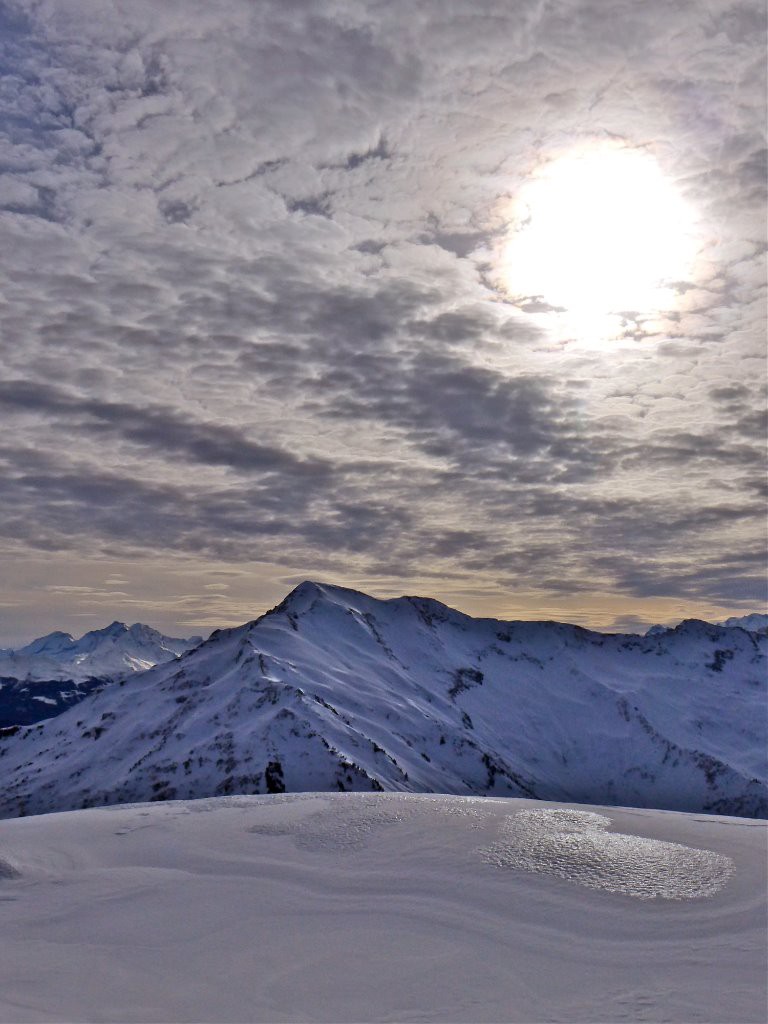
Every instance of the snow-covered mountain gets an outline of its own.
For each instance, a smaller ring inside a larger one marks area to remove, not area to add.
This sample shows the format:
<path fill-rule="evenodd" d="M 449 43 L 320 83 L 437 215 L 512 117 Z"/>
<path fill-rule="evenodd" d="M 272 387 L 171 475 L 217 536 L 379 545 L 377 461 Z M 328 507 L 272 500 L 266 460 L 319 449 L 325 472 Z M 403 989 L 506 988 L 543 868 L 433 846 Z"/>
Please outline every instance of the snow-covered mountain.
<path fill-rule="evenodd" d="M 201 637 L 182 639 L 165 636 L 149 626 L 139 623 L 129 626 L 116 620 L 106 627 L 88 632 L 78 639 L 65 632 L 57 631 L 34 640 L 23 647 L 0 649 L 0 676 L 25 681 L 45 681 L 62 680 L 80 682 L 95 678 L 115 678 L 145 670 L 173 659 L 200 643 Z"/>
<path fill-rule="evenodd" d="M 761 816 L 768 814 L 765 696 L 767 637 L 692 620 L 654 636 L 606 635 L 554 622 L 505 622 L 473 619 L 431 600 L 406 597 L 383 602 L 343 588 L 303 583 L 270 613 L 240 627 L 220 631 L 176 662 L 160 666 L 102 690 L 56 718 L 0 741 L 0 814 L 8 816 L 132 801 L 289 791 L 372 790 L 482 794 Z"/>
<path fill-rule="evenodd" d="M 170 661 L 200 643 L 202 638 L 179 639 L 165 636 L 148 626 L 138 623 L 131 626 L 114 621 L 110 626 L 87 633 L 77 640 L 67 633 L 58 631 L 39 638 L 20 648 L 0 650 L 0 730 L 31 724 L 57 715 L 80 701 L 86 696 L 112 682 Z"/>
<path fill-rule="evenodd" d="M 768 632 L 768 614 L 758 613 L 753 613 L 742 616 L 728 618 L 721 624 L 726 627 L 739 627 L 751 631 L 764 633 Z"/>
<path fill-rule="evenodd" d="M 758 633 L 768 633 L 768 614 L 758 613 L 752 613 L 741 616 L 730 617 L 725 621 L 713 624 L 725 628 L 739 628 Z M 655 624 L 648 629 L 644 635 L 648 636 L 659 635 L 667 632 L 677 627 Z"/>

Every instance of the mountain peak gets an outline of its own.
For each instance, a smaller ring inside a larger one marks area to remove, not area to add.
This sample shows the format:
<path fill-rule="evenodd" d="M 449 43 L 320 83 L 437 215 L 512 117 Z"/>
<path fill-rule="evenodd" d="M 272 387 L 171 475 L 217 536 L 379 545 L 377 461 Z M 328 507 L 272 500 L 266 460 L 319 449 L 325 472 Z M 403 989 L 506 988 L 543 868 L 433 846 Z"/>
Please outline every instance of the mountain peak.
<path fill-rule="evenodd" d="M 730 617 L 719 625 L 729 628 L 739 627 L 752 632 L 768 632 L 768 614 L 762 613 L 751 613 L 741 616 Z"/>
<path fill-rule="evenodd" d="M 128 627 L 126 623 L 116 620 L 111 623 L 105 628 L 105 632 L 116 635 L 127 631 Z"/>
<path fill-rule="evenodd" d="M 117 637 L 128 632 L 128 627 L 126 623 L 116 620 L 107 626 L 89 631 L 82 636 L 78 642 L 81 643 L 88 638 L 92 638 L 98 640 L 107 637 Z"/>
<path fill-rule="evenodd" d="M 295 599 L 309 598 L 313 599 L 319 596 L 324 596 L 328 586 L 311 580 L 305 580 L 300 583 L 287 595 L 287 599 L 297 598 Z"/>
<path fill-rule="evenodd" d="M 22 648 L 20 648 L 20 652 L 26 654 L 58 653 L 74 644 L 74 637 L 69 633 L 62 631 L 54 631 L 50 633 L 34 640 Z"/>
<path fill-rule="evenodd" d="M 266 613 L 266 617 L 281 613 L 300 614 L 306 610 L 323 595 L 323 588 L 319 584 L 306 579 L 293 588 L 283 599 L 280 603 Z M 251 626 L 256 624 L 262 619 L 259 617 L 247 625 Z"/>
<path fill-rule="evenodd" d="M 161 638 L 161 634 L 152 627 L 142 623 L 137 622 L 126 628 L 131 637 L 144 639 L 147 638 L 156 639 Z M 108 629 L 123 624 L 117 623 L 113 623 Z"/>
<path fill-rule="evenodd" d="M 275 611 L 287 610 L 300 614 L 308 610 L 318 602 L 349 605 L 349 600 L 362 599 L 366 596 L 356 591 L 334 585 L 309 580 L 305 580 L 298 584 L 277 607 Z"/>
<path fill-rule="evenodd" d="M 711 636 L 716 635 L 721 632 L 724 627 L 696 618 L 689 618 L 681 621 L 672 631 L 676 633 L 694 636 Z"/>

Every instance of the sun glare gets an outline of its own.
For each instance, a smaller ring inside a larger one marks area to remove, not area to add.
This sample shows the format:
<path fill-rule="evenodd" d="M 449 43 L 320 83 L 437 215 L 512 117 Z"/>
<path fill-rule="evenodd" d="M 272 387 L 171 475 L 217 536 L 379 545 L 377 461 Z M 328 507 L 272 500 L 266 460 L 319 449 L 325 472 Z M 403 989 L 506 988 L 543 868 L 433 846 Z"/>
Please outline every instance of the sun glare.
<path fill-rule="evenodd" d="M 646 319 L 675 308 L 675 284 L 690 277 L 696 249 L 693 212 L 649 152 L 620 146 L 593 146 L 554 159 L 534 173 L 513 201 L 508 216 L 510 228 L 501 253 L 500 272 L 502 286 L 515 303 L 530 311 L 546 312 L 549 319 L 557 316 L 559 329 L 597 341 L 619 334 L 627 316 Z"/>

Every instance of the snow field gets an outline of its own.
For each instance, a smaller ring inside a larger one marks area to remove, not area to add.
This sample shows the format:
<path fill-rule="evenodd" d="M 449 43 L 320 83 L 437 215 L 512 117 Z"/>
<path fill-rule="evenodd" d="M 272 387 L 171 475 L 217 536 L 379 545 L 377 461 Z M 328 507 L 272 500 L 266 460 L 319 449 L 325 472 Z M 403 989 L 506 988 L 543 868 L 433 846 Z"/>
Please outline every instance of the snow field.
<path fill-rule="evenodd" d="M 0 938 L 0 1021 L 73 1021 L 661 1021 L 756 1022 L 765 1019 L 765 825 L 752 820 L 622 808 L 578 807 L 517 800 L 383 794 L 323 793 L 129 805 L 9 820 L 0 823 L 0 856 L 18 875 L 0 877 L 4 924 Z M 647 889 L 667 860 L 655 895 Z M 534 851 L 534 863 L 520 863 L 520 850 Z M 507 853 L 494 864 L 488 850 Z"/>

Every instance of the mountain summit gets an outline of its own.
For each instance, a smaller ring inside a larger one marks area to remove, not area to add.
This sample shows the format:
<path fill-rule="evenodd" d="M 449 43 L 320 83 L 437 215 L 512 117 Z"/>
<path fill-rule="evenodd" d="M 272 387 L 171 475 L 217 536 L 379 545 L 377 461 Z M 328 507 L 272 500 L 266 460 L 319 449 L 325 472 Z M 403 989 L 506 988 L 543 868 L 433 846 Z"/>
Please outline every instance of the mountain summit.
<path fill-rule="evenodd" d="M 563 623 L 477 620 L 429 599 L 406 597 L 383 601 L 339 587 L 305 581 L 272 611 L 238 628 L 220 630 L 180 659 L 111 685 L 60 716 L 0 742 L 0 812 L 6 816 L 121 802 L 284 791 L 373 790 L 483 794 L 763 816 L 768 812 L 764 721 L 766 637 L 740 629 L 695 622 L 651 636 L 601 634 Z"/>

